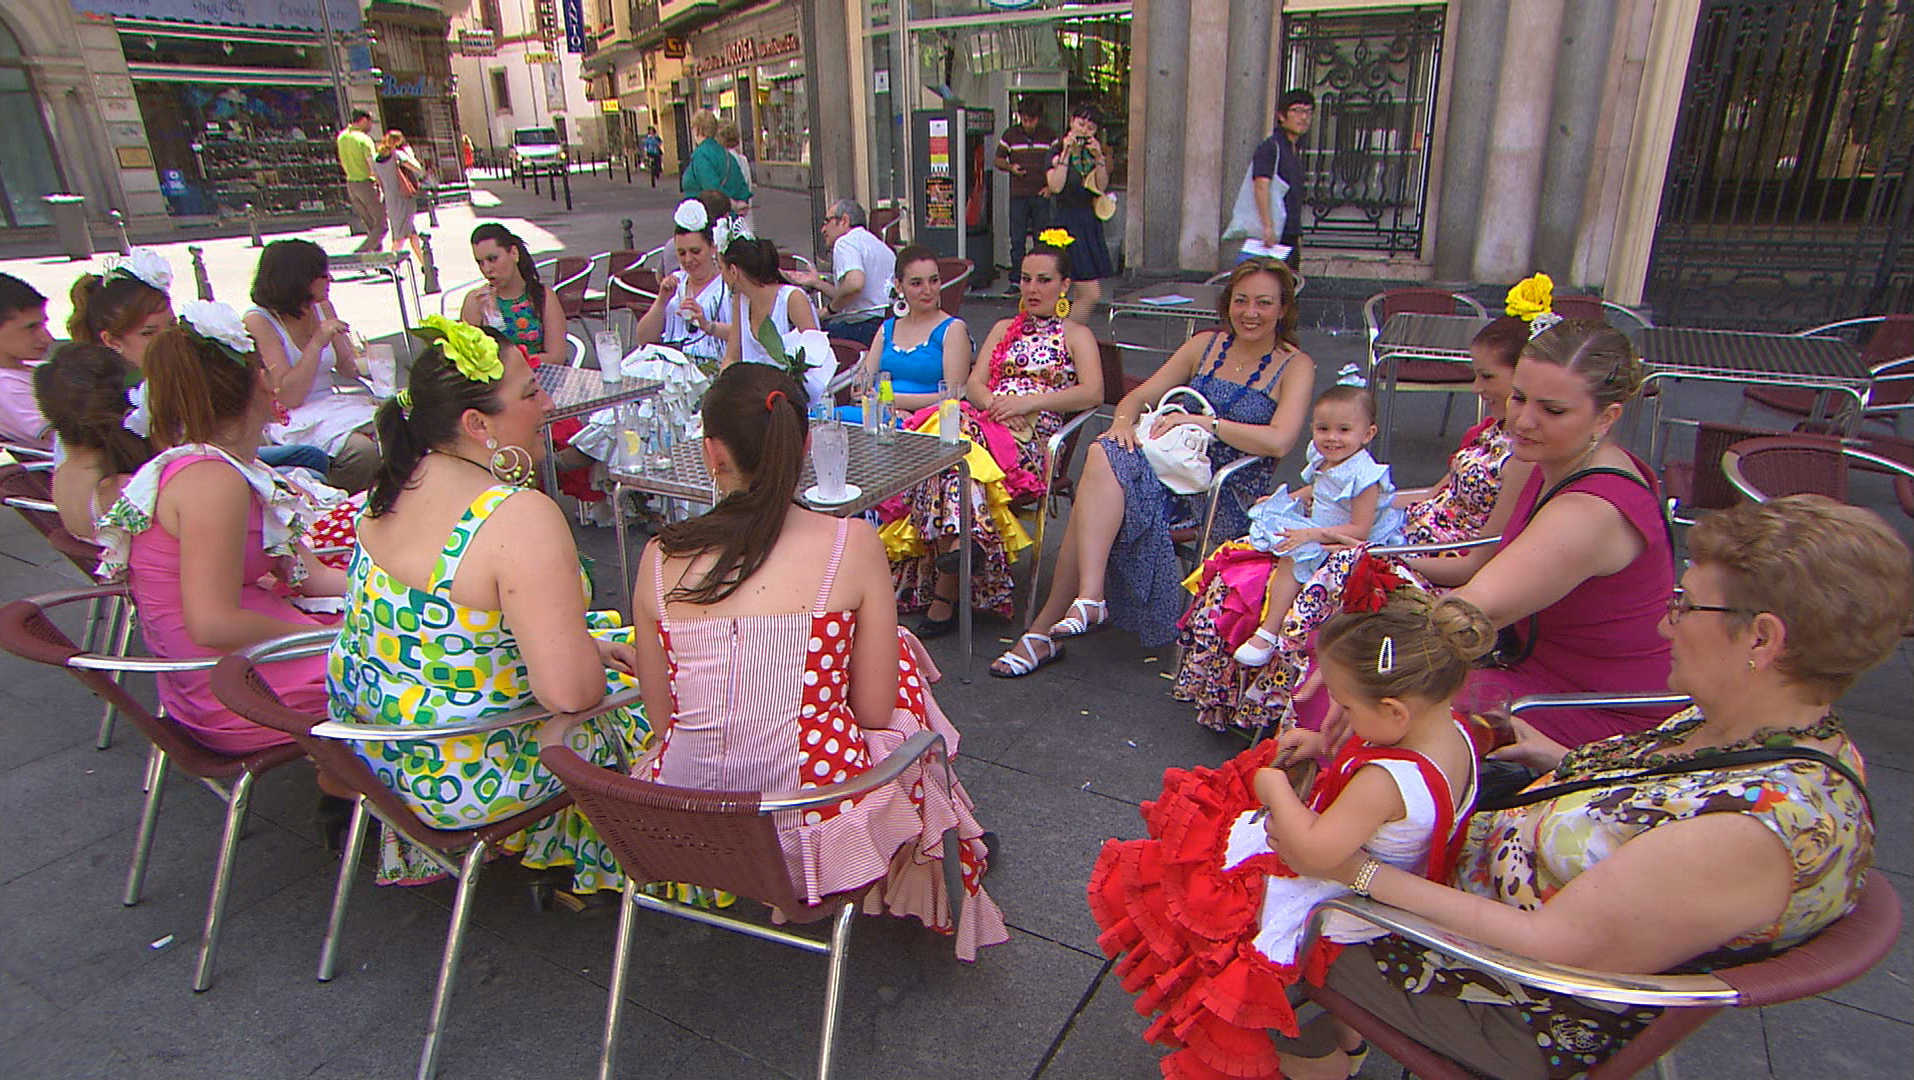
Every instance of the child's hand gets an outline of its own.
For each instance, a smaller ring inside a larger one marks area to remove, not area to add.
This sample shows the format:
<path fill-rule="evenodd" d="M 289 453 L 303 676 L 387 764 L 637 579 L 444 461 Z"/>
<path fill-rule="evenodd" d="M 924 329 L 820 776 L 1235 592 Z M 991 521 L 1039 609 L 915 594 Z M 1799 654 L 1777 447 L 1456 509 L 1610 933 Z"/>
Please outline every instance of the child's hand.
<path fill-rule="evenodd" d="M 1323 530 L 1316 528 L 1298 528 L 1284 531 L 1281 539 L 1273 550 L 1277 555 L 1286 555 L 1306 544 L 1320 539 Z"/>
<path fill-rule="evenodd" d="M 1305 513 L 1313 512 L 1313 485 L 1307 485 L 1292 492 L 1292 496 L 1303 509 Z"/>

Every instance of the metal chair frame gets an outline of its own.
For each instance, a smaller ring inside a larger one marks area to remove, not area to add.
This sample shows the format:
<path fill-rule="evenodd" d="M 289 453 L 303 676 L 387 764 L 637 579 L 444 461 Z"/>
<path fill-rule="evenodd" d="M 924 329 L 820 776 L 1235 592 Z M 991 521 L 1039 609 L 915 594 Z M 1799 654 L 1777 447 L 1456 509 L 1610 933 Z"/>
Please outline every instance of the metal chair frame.
<path fill-rule="evenodd" d="M 261 643 L 219 660 L 213 672 L 213 691 L 229 708 L 262 725 L 285 731 L 333 777 L 358 792 L 349 824 L 317 974 L 318 981 L 327 982 L 334 977 L 339 946 L 354 877 L 360 863 L 369 815 L 414 841 L 429 858 L 458 882 L 417 1074 L 418 1080 L 434 1080 L 477 880 L 489 856 L 502 840 L 572 805 L 571 796 L 562 794 L 506 820 L 461 830 L 438 830 L 422 822 L 344 744 L 367 742 L 421 742 L 489 732 L 554 717 L 550 711 L 534 706 L 489 716 L 430 726 L 367 725 L 325 720 L 285 707 L 256 676 L 255 663 L 313 656 L 329 649 L 338 632 L 326 629 L 295 634 Z M 571 716 L 580 721 L 619 708 L 643 703 L 638 689 L 607 696 L 591 710 Z"/>
<path fill-rule="evenodd" d="M 1891 356 L 1870 366 L 1871 382 L 1859 405 L 1861 419 L 1885 420 L 1890 426 L 1897 426 L 1900 416 L 1914 414 L 1914 401 L 1876 404 L 1872 399 L 1876 389 L 1883 383 L 1897 384 L 1914 381 L 1914 355 Z M 1883 327 L 1892 316 L 1886 315 L 1869 315 L 1840 320 L 1796 331 L 1796 337 L 1835 337 L 1845 339 L 1849 333 L 1866 326 Z M 1793 415 L 1805 415 L 1791 408 L 1750 397 L 1761 388 L 1751 387 L 1744 390 L 1743 404 L 1753 399 L 1764 408 Z M 1832 419 L 1838 422 L 1840 416 L 1838 412 Z"/>
<path fill-rule="evenodd" d="M 833 1064 L 851 927 L 862 896 L 882 883 L 883 877 L 856 889 L 822 898 L 817 905 L 807 905 L 792 888 L 778 850 L 770 815 L 828 807 L 896 782 L 906 769 L 933 751 L 942 765 L 947 789 L 955 789 L 944 736 L 926 730 L 914 734 L 887 757 L 856 778 L 835 784 L 789 793 L 714 792 L 674 787 L 605 772 L 587 764 L 563 743 L 566 736 L 582 717 L 568 715 L 549 721 L 540 732 L 541 761 L 567 784 L 589 819 L 595 804 L 616 802 L 728 817 L 753 815 L 760 848 L 777 863 L 767 876 L 785 885 L 781 896 L 749 896 L 781 911 L 795 921 L 832 920 L 830 943 L 644 893 L 639 877 L 648 865 L 668 866 L 694 845 L 689 838 L 652 835 L 643 848 L 628 849 L 615 830 L 600 827 L 600 834 L 628 872 L 617 934 L 599 1072 L 599 1080 L 612 1080 L 637 909 L 643 908 L 828 957 L 825 1000 L 817 1062 L 817 1080 L 828 1080 Z M 665 879 L 747 895 L 737 881 L 688 877 L 675 870 Z M 961 920 L 963 891 L 959 883 L 950 889 L 953 925 Z M 957 874 L 952 835 L 946 835 L 946 877 Z M 691 853 L 698 859 L 710 857 L 710 852 L 700 847 Z M 748 857 L 755 851 L 734 852 L 728 844 L 726 854 Z"/>
<path fill-rule="evenodd" d="M 153 744 L 145 799 L 122 900 L 124 906 L 136 905 L 142 889 L 170 764 L 177 759 L 185 771 L 219 797 L 227 809 L 193 982 L 196 993 L 210 989 L 237 847 L 246 820 L 253 784 L 261 773 L 301 759 L 304 752 L 290 744 L 241 755 L 228 755 L 199 746 L 162 711 L 150 712 L 108 675 L 200 671 L 215 667 L 216 658 L 180 659 L 117 656 L 80 650 L 54 625 L 48 612 L 66 605 L 126 593 L 124 584 L 54 592 L 12 602 L 0 610 L 0 631 L 13 640 L 8 649 L 28 659 L 67 669 L 84 686 L 134 719 Z"/>
<path fill-rule="evenodd" d="M 1866 470 L 1887 474 L 1902 482 L 1914 481 L 1914 466 L 1825 437 L 1780 435 L 1746 439 L 1735 444 L 1721 455 L 1721 467 L 1729 482 L 1739 494 L 1754 502 L 1764 502 L 1773 497 L 1761 491 L 1744 474 L 1742 463 L 1744 455 L 1767 449 L 1790 449 L 1839 455 L 1846 462 L 1854 462 Z"/>
<path fill-rule="evenodd" d="M 90 579 L 98 562 L 97 546 L 70 533 L 59 520 L 57 506 L 50 500 L 53 461 L 49 458 L 0 466 L 0 491 L 10 490 L 44 492 L 46 496 L 15 494 L 0 498 L 0 503 L 16 510 L 47 539 L 50 545 Z M 88 601 L 79 648 L 90 651 L 105 648 L 112 656 L 127 656 L 134 627 L 134 611 L 130 596 L 123 593 Z M 117 712 L 117 705 L 110 698 L 105 702 L 95 748 L 102 750 L 110 748 Z M 119 671 L 107 675 L 116 684 L 122 677 Z M 44 483 L 29 483 L 28 478 L 45 478 Z M 146 791 L 151 789 L 151 765 L 149 769 Z"/>
<path fill-rule="evenodd" d="M 1721 1009 L 1775 1004 L 1829 991 L 1861 976 L 1887 954 L 1899 936 L 1901 917 L 1899 897 L 1880 874 L 1870 874 L 1855 909 L 1808 940 L 1774 956 L 1705 974 L 1675 975 L 1617 974 L 1535 960 L 1466 938 L 1412 912 L 1351 895 L 1326 901 L 1313 911 L 1309 937 L 1315 937 L 1327 912 L 1344 912 L 1451 957 L 1475 969 L 1528 986 L 1603 1002 L 1663 1008 L 1663 1012 L 1612 1057 L 1589 1071 L 1590 1080 L 1622 1080 L 1653 1064 L 1664 1080 L 1673 1080 L 1673 1048 Z M 1462 1080 L 1477 1075 L 1416 1042 L 1325 985 L 1306 989 L 1309 997 L 1425 1080 Z M 1535 694 L 1511 705 L 1515 713 L 1553 708 L 1627 707 L 1689 703 L 1685 693 Z"/>
<path fill-rule="evenodd" d="M 1450 312 L 1433 312 L 1437 314 L 1453 314 L 1455 305 L 1460 304 L 1469 314 L 1485 318 L 1489 316 L 1482 304 L 1466 294 L 1434 288 L 1415 287 L 1389 290 L 1372 295 L 1364 301 L 1363 310 L 1367 339 L 1369 381 L 1376 384 L 1380 377 L 1376 371 L 1378 364 L 1375 345 L 1386 319 L 1382 316 L 1390 297 L 1395 296 L 1434 300 L 1438 295 L 1447 295 L 1452 301 Z M 1450 419 L 1455 394 L 1468 392 L 1470 379 L 1462 379 L 1452 382 L 1423 382 L 1401 379 L 1399 372 L 1394 381 L 1394 392 L 1438 392 L 1447 395 L 1438 434 L 1445 434 Z"/>

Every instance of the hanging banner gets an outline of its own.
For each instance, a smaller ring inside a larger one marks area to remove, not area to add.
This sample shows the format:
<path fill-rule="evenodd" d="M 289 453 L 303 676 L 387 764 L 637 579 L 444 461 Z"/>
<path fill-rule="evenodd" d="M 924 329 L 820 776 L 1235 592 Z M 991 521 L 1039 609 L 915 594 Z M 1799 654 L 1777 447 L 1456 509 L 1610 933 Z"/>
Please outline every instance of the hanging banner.
<path fill-rule="evenodd" d="M 583 0 L 562 0 L 562 10 L 566 51 L 575 54 L 581 54 L 585 51 L 586 39 L 586 23 L 584 12 Z"/>

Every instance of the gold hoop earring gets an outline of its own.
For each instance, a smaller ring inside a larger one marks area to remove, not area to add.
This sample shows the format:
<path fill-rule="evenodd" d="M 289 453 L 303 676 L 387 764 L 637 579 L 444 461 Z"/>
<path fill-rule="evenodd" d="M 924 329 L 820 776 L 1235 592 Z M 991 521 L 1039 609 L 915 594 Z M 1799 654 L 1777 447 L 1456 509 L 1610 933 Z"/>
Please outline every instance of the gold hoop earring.
<path fill-rule="evenodd" d="M 1067 318 L 1071 312 L 1072 306 L 1070 301 L 1067 295 L 1060 295 L 1055 305 L 1055 313 L 1057 318 L 1062 319 Z"/>
<path fill-rule="evenodd" d="M 535 466 L 530 454 L 522 447 L 514 444 L 500 445 L 497 440 L 488 438 L 486 446 L 492 453 L 489 465 L 490 472 L 502 483 L 518 486 L 527 486 L 535 474 Z"/>

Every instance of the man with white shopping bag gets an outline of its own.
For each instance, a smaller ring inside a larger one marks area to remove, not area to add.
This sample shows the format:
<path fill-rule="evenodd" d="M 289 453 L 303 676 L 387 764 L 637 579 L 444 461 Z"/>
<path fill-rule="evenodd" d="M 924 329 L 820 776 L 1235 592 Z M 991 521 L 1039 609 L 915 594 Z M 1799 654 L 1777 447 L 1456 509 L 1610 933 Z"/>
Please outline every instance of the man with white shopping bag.
<path fill-rule="evenodd" d="M 1222 239 L 1244 239 L 1237 261 L 1270 256 L 1285 261 L 1293 271 L 1300 269 L 1300 238 L 1304 169 L 1299 150 L 1300 139 L 1307 133 L 1313 121 L 1315 98 L 1308 90 L 1292 89 L 1279 98 L 1276 130 L 1257 147 L 1239 193 L 1229 227 Z"/>

